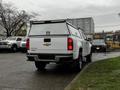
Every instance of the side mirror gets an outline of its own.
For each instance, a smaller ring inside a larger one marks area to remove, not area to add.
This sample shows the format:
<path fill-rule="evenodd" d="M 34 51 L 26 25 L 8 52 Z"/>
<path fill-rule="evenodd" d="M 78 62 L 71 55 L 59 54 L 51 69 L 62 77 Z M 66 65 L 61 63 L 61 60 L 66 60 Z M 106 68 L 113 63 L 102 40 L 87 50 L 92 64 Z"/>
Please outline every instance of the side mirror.
<path fill-rule="evenodd" d="M 87 38 L 84 40 L 88 41 L 92 41 L 92 39 L 91 38 Z"/>
<path fill-rule="evenodd" d="M 18 38 L 17 41 L 22 41 L 22 39 L 20 38 Z"/>

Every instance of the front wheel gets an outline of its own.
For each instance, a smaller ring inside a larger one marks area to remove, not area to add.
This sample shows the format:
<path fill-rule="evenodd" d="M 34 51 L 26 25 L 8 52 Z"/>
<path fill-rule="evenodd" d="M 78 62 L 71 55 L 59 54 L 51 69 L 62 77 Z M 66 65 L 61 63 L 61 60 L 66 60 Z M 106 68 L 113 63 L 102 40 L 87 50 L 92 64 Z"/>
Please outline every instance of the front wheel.
<path fill-rule="evenodd" d="M 37 69 L 41 71 L 45 70 L 46 63 L 44 62 L 35 61 L 35 65 Z"/>
<path fill-rule="evenodd" d="M 16 45 L 13 45 L 15 46 L 11 46 L 13 47 L 11 48 L 13 52 L 17 52 L 18 49 Z"/>

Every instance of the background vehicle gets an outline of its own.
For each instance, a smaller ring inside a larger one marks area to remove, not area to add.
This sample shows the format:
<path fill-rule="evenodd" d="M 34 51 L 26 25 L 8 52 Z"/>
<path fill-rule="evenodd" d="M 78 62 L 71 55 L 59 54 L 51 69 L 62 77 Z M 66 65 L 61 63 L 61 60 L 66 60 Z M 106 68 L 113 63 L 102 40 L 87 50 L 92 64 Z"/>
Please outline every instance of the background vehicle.
<path fill-rule="evenodd" d="M 27 52 L 26 43 L 26 38 L 25 38 L 21 41 L 20 46 L 20 50 L 23 52 Z"/>
<path fill-rule="evenodd" d="M 98 51 L 96 52 L 106 52 L 107 46 L 104 40 L 105 39 L 94 39 L 92 42 L 92 51 L 94 52 Z"/>
<path fill-rule="evenodd" d="M 120 30 L 116 31 L 114 34 L 114 32 L 110 34 L 107 34 L 106 37 L 106 42 L 108 46 L 109 44 L 111 50 L 112 49 L 120 49 Z"/>
<path fill-rule="evenodd" d="M 89 61 L 87 62 L 91 62 L 91 54 L 92 56 L 91 50 L 91 46 L 90 42 L 88 42 L 86 37 L 82 31 L 77 29 L 73 26 L 64 20 L 65 21 L 54 20 L 50 20 L 52 21 L 32 21 L 31 24 L 31 28 L 28 37 L 29 37 L 27 40 L 26 46 L 28 50 L 27 55 L 29 61 L 34 61 L 35 63 L 36 68 L 40 70 L 44 70 L 45 66 L 50 62 L 63 63 L 75 64 L 76 70 L 81 70 L 83 66 L 83 63 Z"/>
<path fill-rule="evenodd" d="M 94 39 L 104 39 L 106 43 L 109 50 L 120 49 L 120 30 L 118 30 L 114 32 L 112 31 L 106 32 L 102 32 L 96 33 L 93 35 Z"/>
<path fill-rule="evenodd" d="M 8 37 L 7 39 L 0 41 L 0 49 L 7 49 L 11 50 L 15 52 L 20 48 L 20 44 L 23 38 L 24 37 L 19 37 L 15 36 L 17 37 Z"/>

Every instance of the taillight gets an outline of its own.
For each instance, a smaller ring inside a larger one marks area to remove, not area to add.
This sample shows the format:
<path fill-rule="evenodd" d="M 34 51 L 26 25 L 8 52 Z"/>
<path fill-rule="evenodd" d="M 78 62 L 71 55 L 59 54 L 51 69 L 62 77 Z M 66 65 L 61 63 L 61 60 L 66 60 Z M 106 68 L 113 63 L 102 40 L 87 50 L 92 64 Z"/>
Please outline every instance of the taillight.
<path fill-rule="evenodd" d="M 72 38 L 68 38 L 68 50 L 73 50 L 73 39 Z"/>
<path fill-rule="evenodd" d="M 26 41 L 26 47 L 28 51 L 30 48 L 30 42 L 29 37 Z"/>

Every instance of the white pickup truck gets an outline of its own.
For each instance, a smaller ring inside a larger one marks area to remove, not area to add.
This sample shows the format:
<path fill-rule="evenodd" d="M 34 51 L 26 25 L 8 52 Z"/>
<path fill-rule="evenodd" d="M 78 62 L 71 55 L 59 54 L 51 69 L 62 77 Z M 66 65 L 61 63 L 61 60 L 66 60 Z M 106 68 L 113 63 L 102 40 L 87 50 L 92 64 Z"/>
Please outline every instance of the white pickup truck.
<path fill-rule="evenodd" d="M 31 21 L 31 28 L 29 32 L 28 37 L 26 44 L 26 48 L 28 49 L 27 54 L 28 61 L 34 61 L 35 63 L 36 68 L 39 70 L 44 70 L 46 65 L 47 64 L 51 62 L 60 63 L 67 63 L 74 64 L 76 69 L 80 71 L 82 69 L 83 63 L 84 62 L 91 62 L 91 58 L 92 54 L 91 47 L 92 46 L 91 44 L 87 39 L 84 33 L 79 28 L 79 30 L 77 29 L 69 23 L 64 20 L 63 21 L 55 20 L 51 20 L 49 21 Z"/>
<path fill-rule="evenodd" d="M 13 36 L 15 37 L 11 36 L 13 37 L 8 37 L 7 39 L 3 40 L 0 41 L 0 49 L 9 49 L 13 51 L 14 52 L 15 52 L 20 48 L 20 44 L 22 40 L 24 37 L 18 36 Z"/>

